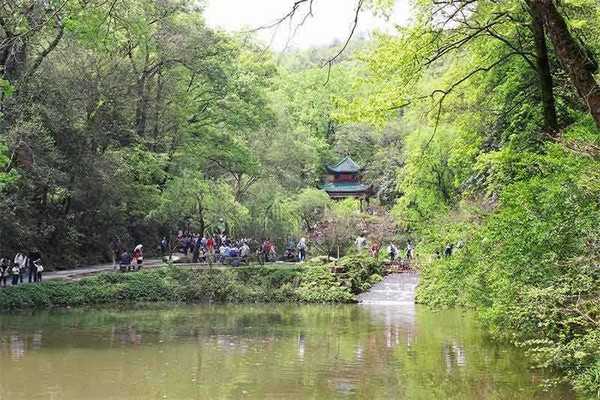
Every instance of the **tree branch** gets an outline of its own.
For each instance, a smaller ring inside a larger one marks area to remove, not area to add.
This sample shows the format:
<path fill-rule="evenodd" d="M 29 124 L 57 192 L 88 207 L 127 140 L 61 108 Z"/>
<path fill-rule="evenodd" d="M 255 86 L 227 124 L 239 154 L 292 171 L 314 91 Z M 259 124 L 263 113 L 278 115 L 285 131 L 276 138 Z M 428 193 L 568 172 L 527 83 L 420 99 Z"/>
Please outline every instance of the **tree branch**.
<path fill-rule="evenodd" d="M 46 48 L 40 53 L 33 63 L 31 67 L 25 75 L 23 80 L 25 80 L 34 73 L 48 55 L 48 54 L 54 50 L 59 43 L 63 36 L 64 32 L 64 26 L 58 15 L 56 15 L 57 31 L 56 35 Z"/>
<path fill-rule="evenodd" d="M 364 0 L 358 0 L 357 6 L 356 6 L 354 18 L 351 30 L 347 37 L 345 42 L 341 49 L 331 58 L 323 66 L 329 65 L 331 68 L 332 63 L 344 52 L 352 38 L 358 25 L 359 15 L 363 5 Z"/>

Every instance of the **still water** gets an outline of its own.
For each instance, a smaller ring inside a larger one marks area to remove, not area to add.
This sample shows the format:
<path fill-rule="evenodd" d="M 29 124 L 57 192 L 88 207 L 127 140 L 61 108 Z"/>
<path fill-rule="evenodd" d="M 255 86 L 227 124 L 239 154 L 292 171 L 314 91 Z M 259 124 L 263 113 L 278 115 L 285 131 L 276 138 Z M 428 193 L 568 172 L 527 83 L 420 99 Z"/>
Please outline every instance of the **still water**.
<path fill-rule="evenodd" d="M 503 399 L 573 399 L 572 395 L 560 388 L 544 393 L 539 385 L 545 377 L 540 373 L 529 369 L 521 354 L 513 348 L 492 343 L 487 339 L 471 314 L 458 311 L 435 312 L 413 304 L 362 304 L 337 306 L 289 305 L 231 305 L 155 306 L 121 309 L 83 309 L 0 316 L 0 400 L 60 399 L 65 400 L 100 399 L 294 399 Z"/>

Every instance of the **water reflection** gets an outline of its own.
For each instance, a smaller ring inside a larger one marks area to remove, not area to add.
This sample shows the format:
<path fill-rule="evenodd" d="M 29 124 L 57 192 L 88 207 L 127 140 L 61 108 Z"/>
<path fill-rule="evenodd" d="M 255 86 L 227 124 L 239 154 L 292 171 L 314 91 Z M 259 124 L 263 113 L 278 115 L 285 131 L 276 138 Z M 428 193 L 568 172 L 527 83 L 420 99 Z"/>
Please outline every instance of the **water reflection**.
<path fill-rule="evenodd" d="M 21 336 L 15 335 L 10 335 L 10 353 L 13 361 L 17 361 L 23 358 L 25 354 L 25 342 Z"/>
<path fill-rule="evenodd" d="M 462 367 L 466 365 L 466 359 L 465 354 L 464 345 L 455 341 L 451 343 L 444 343 L 442 350 L 447 372 L 451 372 L 455 367 Z"/>
<path fill-rule="evenodd" d="M 280 398 L 434 399 L 438 398 L 462 400 L 501 399 L 568 399 L 570 394 L 561 390 L 543 394 L 532 382 L 532 375 L 518 352 L 510 348 L 499 349 L 482 338 L 482 331 L 470 315 L 457 312 L 433 313 L 412 303 L 385 305 L 372 303 L 363 305 L 333 306 L 260 305 L 171 307 L 116 311 L 106 310 L 82 310 L 60 311 L 24 317 L 0 316 L 0 399 L 162 399 L 249 398 L 253 399 Z"/>
<path fill-rule="evenodd" d="M 304 360 L 305 346 L 304 334 L 299 334 L 298 337 L 298 358 L 301 362 L 302 361 Z"/>

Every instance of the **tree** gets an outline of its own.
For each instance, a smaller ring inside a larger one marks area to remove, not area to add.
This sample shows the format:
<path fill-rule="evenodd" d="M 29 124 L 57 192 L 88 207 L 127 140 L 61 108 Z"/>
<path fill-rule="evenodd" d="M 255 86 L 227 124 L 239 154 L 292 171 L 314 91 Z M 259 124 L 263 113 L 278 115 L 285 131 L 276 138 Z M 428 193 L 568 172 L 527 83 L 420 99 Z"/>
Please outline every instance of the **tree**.
<path fill-rule="evenodd" d="M 203 179 L 201 175 L 187 170 L 183 175 L 171 180 L 161 198 L 161 202 L 156 209 L 150 213 L 150 217 L 159 221 L 169 228 L 171 233 L 183 226 L 189 226 L 201 235 L 211 232 L 216 233 L 216 229 L 221 220 L 225 220 L 229 228 L 234 232 L 243 222 L 248 212 L 246 208 L 236 201 L 231 189 L 225 182 L 212 181 Z"/>
<path fill-rule="evenodd" d="M 346 199 L 336 203 L 326 210 L 317 226 L 313 231 L 311 235 L 311 240 L 319 246 L 325 246 L 328 257 L 333 253 L 339 258 L 344 251 L 351 246 L 353 240 L 359 232 L 360 206 L 357 200 L 353 199 Z"/>
<path fill-rule="evenodd" d="M 577 40 L 572 35 L 563 16 L 556 7 L 554 0 L 532 0 L 535 10 L 542 18 L 546 27 L 547 33 L 553 44 L 556 53 L 563 66 L 568 72 L 570 77 L 580 96 L 584 101 L 596 124 L 600 129 L 600 87 L 594 76 L 598 69 L 598 65 L 596 61 L 587 49 Z"/>
<path fill-rule="evenodd" d="M 316 228 L 318 223 L 323 217 L 331 205 L 331 201 L 328 195 L 324 191 L 311 188 L 306 188 L 296 195 L 293 203 L 294 211 L 301 221 L 303 228 L 306 232 L 311 233 Z"/>

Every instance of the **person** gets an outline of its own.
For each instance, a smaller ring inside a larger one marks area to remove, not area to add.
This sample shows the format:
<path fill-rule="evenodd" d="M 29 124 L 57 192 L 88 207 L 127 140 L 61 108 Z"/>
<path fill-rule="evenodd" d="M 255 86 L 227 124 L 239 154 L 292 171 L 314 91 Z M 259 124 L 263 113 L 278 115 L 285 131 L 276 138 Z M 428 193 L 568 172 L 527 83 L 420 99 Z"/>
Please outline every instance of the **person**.
<path fill-rule="evenodd" d="M 9 264 L 10 264 L 8 259 L 4 257 L 0 259 L 0 286 L 2 287 L 6 287 L 7 285 L 7 279 L 10 272 Z"/>
<path fill-rule="evenodd" d="M 285 250 L 281 260 L 283 261 L 287 261 L 291 262 L 296 260 L 296 256 L 294 246 L 290 247 L 292 248 L 289 247 Z"/>
<path fill-rule="evenodd" d="M 380 244 L 378 241 L 374 241 L 371 246 L 370 250 L 371 252 L 371 256 L 375 258 L 378 258 L 380 249 Z"/>
<path fill-rule="evenodd" d="M 167 238 L 165 237 L 164 236 L 160 242 L 160 246 L 161 258 L 165 258 L 167 254 L 168 246 Z"/>
<path fill-rule="evenodd" d="M 272 261 L 276 261 L 278 256 L 277 257 L 277 253 L 276 248 L 274 244 L 271 244 L 270 249 L 269 257 Z"/>
<path fill-rule="evenodd" d="M 36 282 L 37 274 L 36 266 L 34 264 L 35 261 L 42 258 L 41 257 L 39 251 L 35 250 L 29 253 L 27 269 L 28 269 L 28 281 L 29 283 Z"/>
<path fill-rule="evenodd" d="M 17 265 L 20 269 L 20 267 L 23 261 L 24 257 L 24 256 L 21 252 L 17 252 L 15 256 L 13 261 L 13 265 Z"/>
<path fill-rule="evenodd" d="M 242 261 L 246 262 L 250 254 L 250 249 L 245 240 L 242 244 L 242 245 L 240 248 L 240 256 L 242 259 Z"/>
<path fill-rule="evenodd" d="M 193 244 L 192 261 L 193 263 L 197 263 L 199 258 L 201 243 L 202 242 L 198 239 L 196 239 L 194 245 Z"/>
<path fill-rule="evenodd" d="M 226 247 L 224 243 L 222 243 L 218 251 L 218 256 L 219 262 L 223 263 L 224 261 L 226 251 Z"/>
<path fill-rule="evenodd" d="M 447 244 L 444 250 L 444 256 L 446 257 L 450 257 L 452 254 L 454 245 L 452 244 Z"/>
<path fill-rule="evenodd" d="M 271 253 L 271 251 L 272 245 L 269 239 L 268 238 L 263 242 L 262 247 L 262 254 L 265 262 L 269 262 L 269 257 Z"/>
<path fill-rule="evenodd" d="M 367 241 L 365 237 L 361 234 L 356 238 L 355 243 L 356 247 L 359 252 L 363 250 L 363 249 L 367 247 Z"/>
<path fill-rule="evenodd" d="M 121 272 L 125 272 L 129 270 L 130 268 L 131 262 L 131 258 L 129 254 L 125 249 L 121 255 L 120 254 L 119 263 Z"/>
<path fill-rule="evenodd" d="M 13 263 L 13 266 L 11 270 L 12 276 L 12 285 L 15 286 L 19 284 L 20 270 L 19 266 L 17 263 Z"/>
<path fill-rule="evenodd" d="M 392 243 L 391 242 L 388 248 L 388 251 L 390 259 L 390 260 L 392 263 L 395 259 L 398 252 L 397 247 Z"/>
<path fill-rule="evenodd" d="M 297 246 L 299 253 L 298 257 L 300 262 L 304 262 L 306 257 L 306 253 L 307 247 L 306 240 L 303 236 L 298 243 Z"/>
<path fill-rule="evenodd" d="M 41 262 L 41 259 L 37 258 L 33 263 L 34 266 L 36 270 L 36 273 L 35 282 L 41 282 L 42 280 L 42 274 L 44 270 L 44 268 Z"/>
<path fill-rule="evenodd" d="M 215 253 L 215 242 L 212 236 L 209 236 L 206 242 L 206 247 L 208 254 L 207 258 L 208 262 L 211 266 L 214 261 Z"/>
<path fill-rule="evenodd" d="M 198 262 L 201 263 L 206 263 L 207 261 L 207 252 L 204 247 L 200 247 L 199 253 L 198 256 Z"/>
<path fill-rule="evenodd" d="M 19 283 L 23 283 L 23 276 L 27 268 L 29 261 L 28 257 L 21 253 L 19 253 L 20 255 L 18 266 L 19 270 Z"/>
<path fill-rule="evenodd" d="M 410 240 L 407 242 L 406 255 L 407 260 L 410 260 L 413 256 L 413 246 L 411 241 Z"/>
<path fill-rule="evenodd" d="M 142 244 L 138 244 L 134 249 L 133 253 L 134 267 L 135 268 L 139 271 L 142 267 L 143 263 L 143 246 Z"/>
<path fill-rule="evenodd" d="M 117 269 L 117 262 L 119 258 L 121 245 L 120 244 L 119 240 L 115 237 L 111 240 L 110 247 L 113 264 L 113 269 Z"/>

